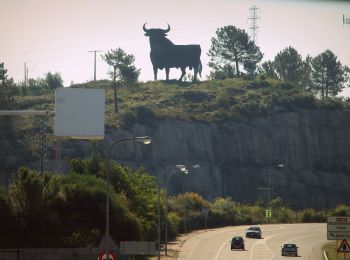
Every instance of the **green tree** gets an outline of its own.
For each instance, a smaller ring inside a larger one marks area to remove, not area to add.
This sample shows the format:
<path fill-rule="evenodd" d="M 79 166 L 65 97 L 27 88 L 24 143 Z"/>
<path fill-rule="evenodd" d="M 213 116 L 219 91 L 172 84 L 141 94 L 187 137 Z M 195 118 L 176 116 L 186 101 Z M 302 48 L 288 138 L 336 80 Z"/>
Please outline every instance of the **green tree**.
<path fill-rule="evenodd" d="M 271 61 L 265 61 L 267 62 L 263 62 L 259 68 L 259 74 L 263 75 L 268 78 L 277 78 L 277 75 L 275 67 L 273 62 Z"/>
<path fill-rule="evenodd" d="M 9 201 L 11 212 L 15 215 L 21 217 L 19 221 L 12 223 L 11 238 L 19 248 L 23 246 L 50 247 L 71 246 L 75 247 L 94 246 L 99 242 L 105 229 L 105 219 L 106 185 L 105 180 L 94 175 L 84 175 L 72 173 L 65 175 L 40 174 L 26 168 L 20 168 L 15 181 L 10 185 L 7 200 L 0 189 L 0 210 L 8 211 L 6 201 Z M 143 235 L 143 227 L 140 218 L 130 211 L 125 194 L 117 194 L 112 187 L 110 193 L 110 229 L 112 237 L 117 241 L 124 240 L 140 240 Z M 2 238 L 0 235 L 0 241 L 3 246 Z"/>
<path fill-rule="evenodd" d="M 105 180 L 92 175 L 86 175 L 70 174 L 62 178 L 56 198 L 52 206 L 53 211 L 56 211 L 61 221 L 60 224 L 65 224 L 64 220 L 71 220 L 74 228 L 73 232 L 69 233 L 69 237 L 73 239 L 73 243 L 75 234 L 79 234 L 85 236 L 95 229 L 99 230 L 101 235 L 105 229 L 105 219 L 106 185 Z M 139 240 L 142 236 L 142 227 L 140 221 L 137 216 L 130 211 L 128 207 L 127 202 L 122 194 L 117 194 L 112 187 L 110 190 L 110 229 L 111 235 L 116 241 L 125 240 Z M 76 243 L 69 246 L 81 246 Z"/>
<path fill-rule="evenodd" d="M 210 212 L 210 224 L 214 226 L 221 226 L 232 225 L 236 224 L 238 212 L 237 211 L 237 206 L 235 202 L 229 197 L 225 198 L 218 198 L 213 201 L 211 205 Z"/>
<path fill-rule="evenodd" d="M 343 67 L 341 63 L 337 59 L 333 52 L 329 50 L 325 51 L 312 59 L 312 77 L 313 83 L 312 90 L 315 94 L 319 94 L 322 98 L 330 96 L 335 96 L 339 93 L 345 88 L 347 81 L 347 71 L 346 67 Z"/>
<path fill-rule="evenodd" d="M 117 81 L 123 84 L 131 84 L 137 82 L 138 78 L 140 74 L 140 70 L 136 68 L 134 64 L 136 58 L 131 54 L 127 54 L 121 47 L 116 49 L 112 49 L 105 54 L 101 55 L 103 60 L 109 65 L 112 66 L 113 70 L 108 72 L 111 77 L 113 81 L 114 97 L 115 112 L 118 113 L 117 89 L 119 85 Z"/>
<path fill-rule="evenodd" d="M 14 97 L 19 94 L 19 93 L 18 89 L 14 83 L 12 78 L 8 79 L 7 75 L 7 71 L 4 66 L 4 63 L 0 63 L 0 109 L 10 109 L 15 104 L 15 100 Z"/>
<path fill-rule="evenodd" d="M 307 91 L 311 93 L 313 92 L 312 89 L 313 89 L 312 72 L 312 57 L 309 55 L 308 54 L 306 58 L 303 62 L 301 74 L 301 86 Z"/>
<path fill-rule="evenodd" d="M 230 64 L 226 64 L 222 66 L 218 65 L 214 67 L 216 68 L 214 70 L 210 72 L 209 78 L 212 79 L 220 79 L 233 78 L 235 75 L 235 68 Z"/>
<path fill-rule="evenodd" d="M 52 89 L 56 89 L 60 87 L 63 87 L 63 80 L 60 73 L 54 73 L 48 72 L 45 76 L 45 83 L 46 81 L 47 88 Z"/>
<path fill-rule="evenodd" d="M 0 63 L 0 80 L 2 84 L 7 78 L 6 73 L 7 75 L 7 71 L 4 66 L 4 63 Z"/>
<path fill-rule="evenodd" d="M 339 204 L 341 205 L 337 205 L 332 215 L 335 216 L 346 216 L 350 217 L 350 206 L 343 204 Z"/>
<path fill-rule="evenodd" d="M 187 192 L 184 194 L 178 195 L 169 199 L 169 211 L 173 211 L 177 213 L 181 217 L 183 222 L 186 222 L 187 230 L 204 227 L 201 224 L 203 217 L 202 212 L 203 208 L 209 208 L 211 205 L 198 194 L 193 192 Z"/>
<path fill-rule="evenodd" d="M 47 209 L 46 201 L 43 199 L 47 196 L 44 195 L 44 189 L 47 184 L 49 180 L 48 176 L 41 175 L 36 172 L 23 167 L 18 170 L 17 175 L 15 181 L 11 185 L 9 189 L 10 200 L 12 209 L 15 214 L 23 216 L 29 218 L 37 218 L 40 216 L 45 215 L 45 209 Z"/>
<path fill-rule="evenodd" d="M 135 171 L 128 167 L 125 167 L 112 161 L 110 163 L 110 183 L 114 191 L 123 198 L 127 204 L 130 211 L 136 216 L 140 223 L 140 227 L 144 238 L 151 239 L 155 239 L 154 235 L 156 234 L 157 206 L 157 185 L 156 178 L 150 175 L 142 168 Z M 83 160 L 78 158 L 70 160 L 71 174 L 83 176 L 94 176 L 105 179 L 105 165 L 101 157 L 95 149 L 90 159 Z"/>
<path fill-rule="evenodd" d="M 1 187 L 0 188 L 0 216 L 2 217 L 9 216 L 11 215 L 10 204 L 9 206 L 8 196 L 7 192 Z M 1 226 L 1 221 L 0 224 Z"/>
<path fill-rule="evenodd" d="M 301 55 L 297 52 L 297 50 L 290 46 L 289 46 L 277 54 L 274 60 L 274 66 L 278 76 L 281 80 L 286 81 L 294 82 L 295 83 L 300 84 L 302 77 L 303 63 Z"/>
<path fill-rule="evenodd" d="M 214 74 L 220 71 L 224 71 L 228 69 L 231 74 L 234 68 L 237 76 L 241 76 L 240 70 L 243 69 L 247 72 L 251 74 L 255 73 L 256 66 L 262 59 L 263 55 L 260 51 L 259 47 L 251 40 L 246 32 L 234 26 L 229 25 L 217 29 L 216 34 L 211 40 L 211 47 L 208 53 L 210 60 L 208 64 L 210 68 L 214 71 Z"/>

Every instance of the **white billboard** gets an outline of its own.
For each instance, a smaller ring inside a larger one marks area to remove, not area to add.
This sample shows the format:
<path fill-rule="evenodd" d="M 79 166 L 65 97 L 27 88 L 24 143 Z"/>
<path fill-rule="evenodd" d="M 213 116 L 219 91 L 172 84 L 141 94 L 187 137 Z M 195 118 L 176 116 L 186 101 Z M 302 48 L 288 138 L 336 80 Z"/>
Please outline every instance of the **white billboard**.
<path fill-rule="evenodd" d="M 71 88 L 57 88 L 55 94 L 55 112 L 54 135 L 58 137 L 63 137 L 75 139 L 104 139 L 105 110 L 105 89 L 93 89 Z"/>

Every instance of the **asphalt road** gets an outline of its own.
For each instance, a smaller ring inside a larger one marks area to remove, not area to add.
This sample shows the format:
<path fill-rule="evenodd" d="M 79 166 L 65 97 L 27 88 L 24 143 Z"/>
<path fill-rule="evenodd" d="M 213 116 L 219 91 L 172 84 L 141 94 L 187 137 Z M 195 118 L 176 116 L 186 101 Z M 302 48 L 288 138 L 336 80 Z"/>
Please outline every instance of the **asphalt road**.
<path fill-rule="evenodd" d="M 322 246 L 327 243 L 326 230 L 326 224 L 277 224 L 275 225 L 260 225 L 262 232 L 263 239 L 245 238 L 245 230 L 248 226 L 228 227 L 201 232 L 191 236 L 182 245 L 177 259 L 196 260 L 224 260 L 228 259 L 249 260 L 269 260 L 290 259 L 290 257 L 281 257 L 281 246 L 285 243 L 295 243 L 298 247 L 298 260 L 322 260 Z M 235 250 L 231 251 L 230 246 L 232 236 L 243 236 L 245 241 L 245 251 L 239 250 Z"/>

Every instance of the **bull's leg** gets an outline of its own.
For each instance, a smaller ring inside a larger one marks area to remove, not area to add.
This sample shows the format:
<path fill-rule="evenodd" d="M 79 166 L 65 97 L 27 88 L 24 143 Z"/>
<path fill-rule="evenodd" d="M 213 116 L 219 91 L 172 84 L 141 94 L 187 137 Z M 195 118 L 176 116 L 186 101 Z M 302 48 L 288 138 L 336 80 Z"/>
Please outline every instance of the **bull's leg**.
<path fill-rule="evenodd" d="M 155 82 L 157 79 L 157 69 L 158 71 L 157 67 L 153 67 L 154 77 Z"/>
<path fill-rule="evenodd" d="M 169 81 L 169 76 L 170 68 L 165 68 L 166 76 L 166 81 Z"/>
<path fill-rule="evenodd" d="M 181 69 L 182 73 L 180 79 L 179 77 L 179 81 L 182 81 L 182 78 L 185 76 L 186 72 L 186 68 L 185 67 L 181 67 Z"/>
<path fill-rule="evenodd" d="M 197 81 L 198 68 L 194 67 L 194 76 L 193 80 L 194 82 Z"/>

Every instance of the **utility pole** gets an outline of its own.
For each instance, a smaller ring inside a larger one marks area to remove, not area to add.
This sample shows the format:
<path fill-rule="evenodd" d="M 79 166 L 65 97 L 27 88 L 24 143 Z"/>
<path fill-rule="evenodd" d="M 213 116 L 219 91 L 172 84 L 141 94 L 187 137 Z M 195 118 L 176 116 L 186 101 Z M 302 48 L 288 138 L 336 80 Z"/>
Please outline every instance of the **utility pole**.
<path fill-rule="evenodd" d="M 45 118 L 42 118 L 40 121 L 40 134 L 39 139 L 40 159 L 40 173 L 43 174 L 44 172 L 44 162 L 46 155 L 47 146 L 46 139 L 46 125 Z"/>
<path fill-rule="evenodd" d="M 89 52 L 93 52 L 94 54 L 94 81 L 96 81 L 96 53 L 99 52 L 103 52 L 100 50 L 93 50 L 91 51 L 87 51 Z"/>
<path fill-rule="evenodd" d="M 24 86 L 27 87 L 28 79 L 28 68 L 26 63 L 24 63 Z"/>
<path fill-rule="evenodd" d="M 260 17 L 259 18 L 257 14 L 259 9 L 259 8 L 254 5 L 254 6 L 249 9 L 250 11 L 250 15 L 249 20 L 251 20 L 251 24 L 249 28 L 251 31 L 251 36 L 255 44 L 257 44 L 257 34 L 258 28 L 257 21 Z"/>

